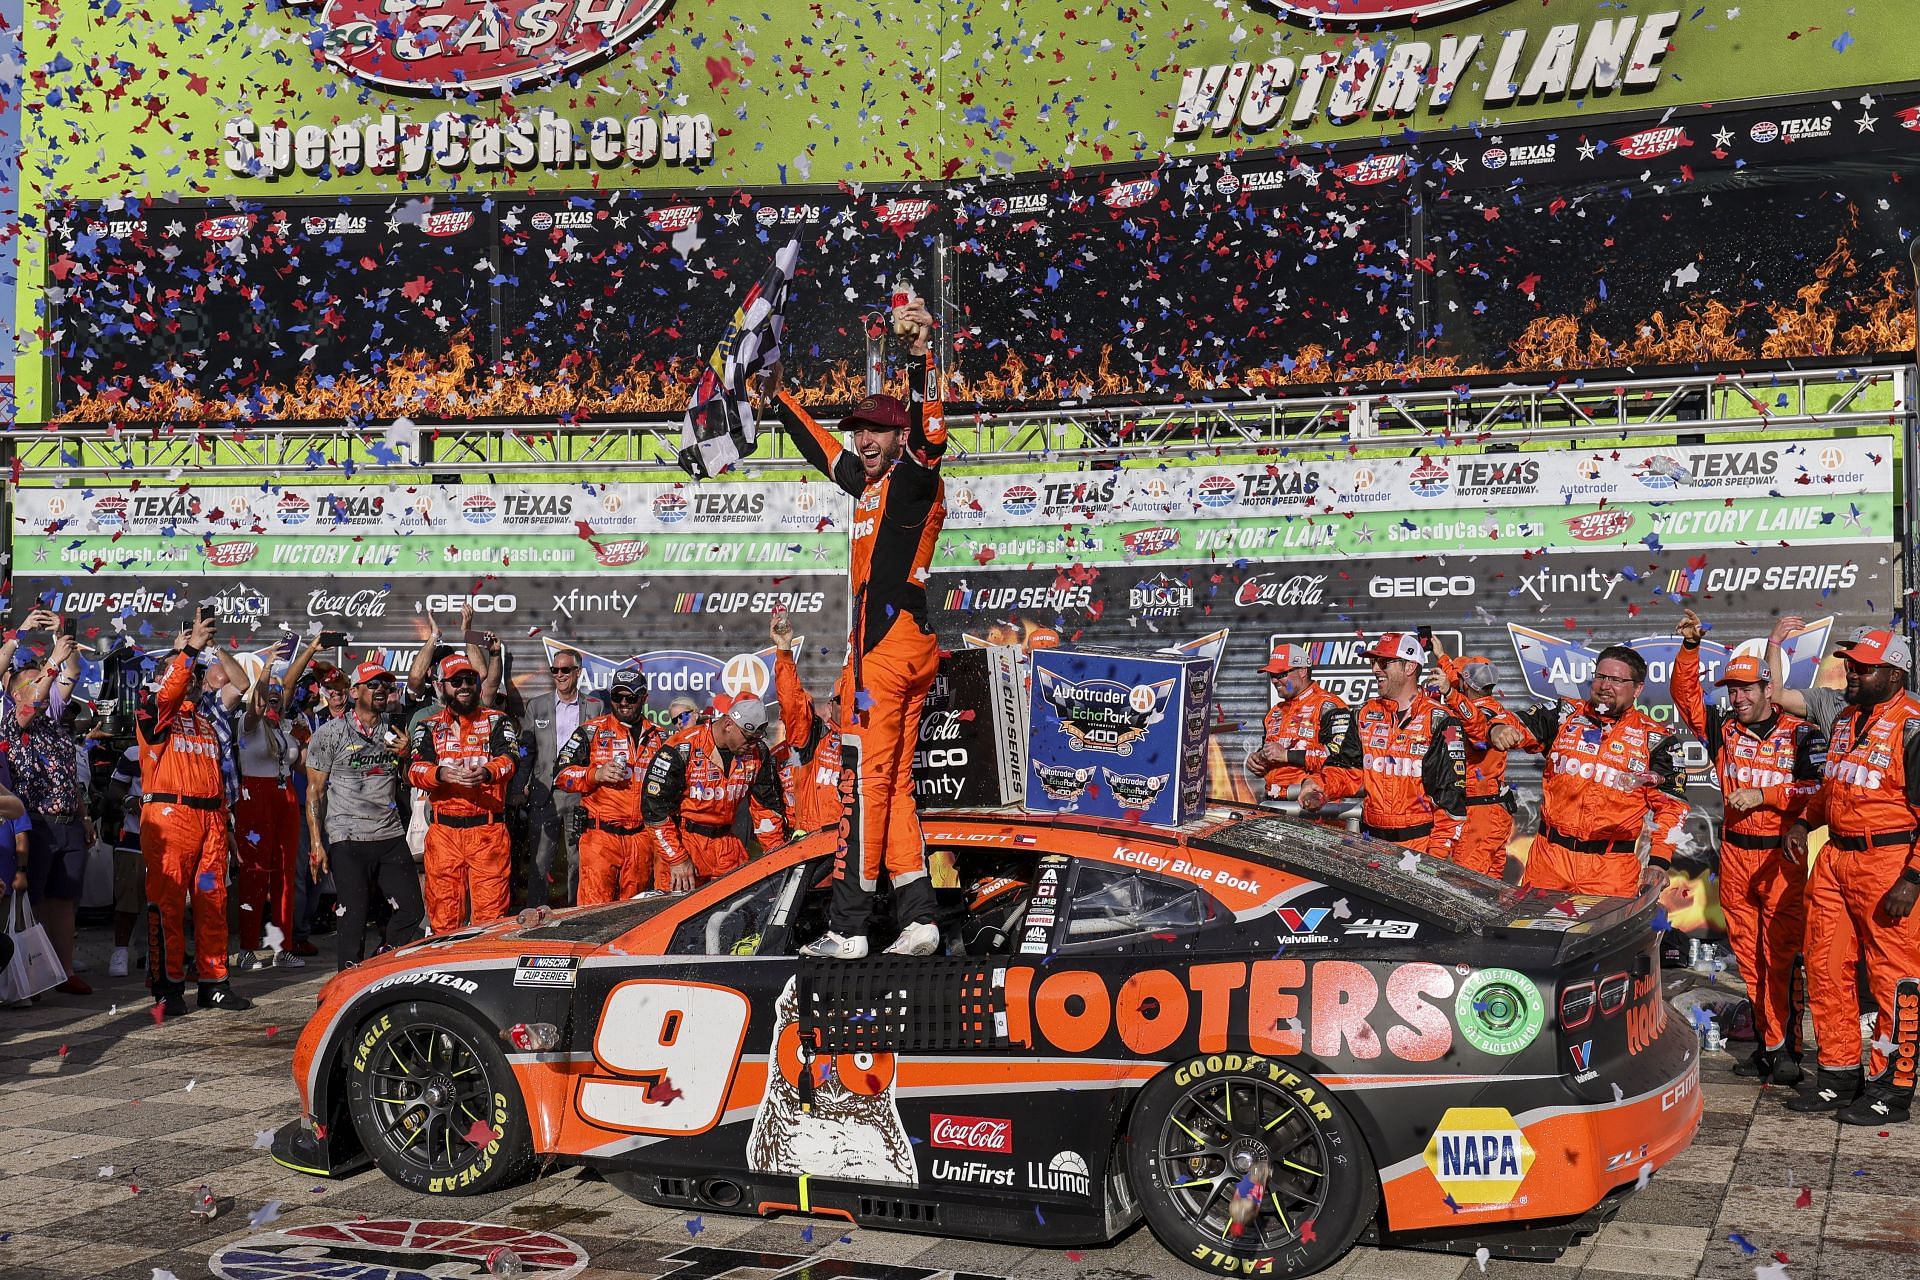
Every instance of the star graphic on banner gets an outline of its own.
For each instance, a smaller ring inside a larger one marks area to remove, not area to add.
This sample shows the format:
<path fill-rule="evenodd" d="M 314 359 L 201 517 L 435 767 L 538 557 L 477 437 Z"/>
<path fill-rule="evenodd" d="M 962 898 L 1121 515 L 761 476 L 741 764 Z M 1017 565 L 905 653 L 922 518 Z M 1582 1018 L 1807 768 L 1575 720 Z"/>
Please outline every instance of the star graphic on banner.
<path fill-rule="evenodd" d="M 400 224 L 397 219 L 390 217 L 385 224 L 385 230 L 391 233 L 397 233 L 400 228 Z"/>
<path fill-rule="evenodd" d="M 1321 176 L 1320 170 L 1303 166 L 1301 170 L 1303 179 L 1309 187 L 1317 189 Z"/>
<path fill-rule="evenodd" d="M 185 234 L 186 230 L 185 224 L 177 220 L 167 225 L 164 233 L 169 237 L 176 238 Z"/>
<path fill-rule="evenodd" d="M 816 560 L 823 562 L 827 561 L 831 552 L 831 548 L 824 546 L 818 546 L 811 549 Z"/>
<path fill-rule="evenodd" d="M 36 563 L 42 563 L 46 562 L 48 553 L 47 548 L 44 544 L 34 546 L 34 555 Z"/>
<path fill-rule="evenodd" d="M 1370 526 L 1362 526 L 1354 529 L 1354 538 L 1357 543 L 1368 544 L 1373 543 L 1374 531 Z"/>
<path fill-rule="evenodd" d="M 737 210 L 729 210 L 725 216 L 725 225 L 729 227 L 737 226 L 740 222 L 742 214 Z"/>
<path fill-rule="evenodd" d="M 631 219 L 631 215 L 624 210 L 614 214 L 611 220 L 614 226 L 619 229 L 624 229 Z"/>
<path fill-rule="evenodd" d="M 1712 136 L 1717 147 L 1724 148 L 1730 146 L 1733 140 L 1733 131 L 1724 127 L 1714 132 Z"/>
<path fill-rule="evenodd" d="M 1449 173 L 1456 174 L 1462 172 L 1466 167 L 1467 163 L 1465 157 L 1456 153 L 1445 158 L 1445 163 Z"/>
<path fill-rule="evenodd" d="M 1876 117 L 1863 110 L 1863 114 L 1854 121 L 1858 133 L 1867 133 L 1872 132 L 1877 121 Z"/>
<path fill-rule="evenodd" d="M 1577 149 L 1581 160 L 1585 161 L 1594 159 L 1597 153 L 1597 146 L 1590 141 L 1583 139 Z"/>
<path fill-rule="evenodd" d="M 432 556 L 432 552 L 430 548 L 421 547 L 415 549 L 416 562 L 421 564 L 430 563 Z"/>

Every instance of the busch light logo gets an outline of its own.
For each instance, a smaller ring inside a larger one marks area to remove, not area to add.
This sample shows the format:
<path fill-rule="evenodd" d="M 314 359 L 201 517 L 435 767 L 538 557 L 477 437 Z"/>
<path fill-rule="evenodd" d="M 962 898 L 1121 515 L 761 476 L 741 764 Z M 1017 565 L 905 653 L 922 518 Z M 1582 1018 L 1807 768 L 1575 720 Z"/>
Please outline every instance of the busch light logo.
<path fill-rule="evenodd" d="M 645 716 L 653 722 L 666 727 L 668 706 L 676 697 L 687 696 L 704 710 L 718 696 L 761 696 L 772 688 L 774 651 L 771 647 L 723 660 L 691 650 L 669 649 L 652 651 L 618 659 L 550 642 L 545 645 L 549 664 L 559 652 L 574 653 L 582 668 L 580 689 L 596 697 L 603 697 L 617 671 L 638 669 L 646 683 Z"/>
<path fill-rule="evenodd" d="M 1058 717 L 1058 725 L 1072 749 L 1129 755 L 1151 726 L 1161 722 L 1177 682 L 1172 680 L 1130 686 L 1116 681 L 1099 679 L 1076 682 L 1043 667 L 1033 673 L 1039 695 Z"/>
<path fill-rule="evenodd" d="M 1102 772 L 1110 792 L 1121 805 L 1134 809 L 1150 809 L 1157 801 L 1171 779 L 1170 773 L 1151 776 L 1122 773 L 1103 768 Z"/>
<path fill-rule="evenodd" d="M 1001 502 L 1004 511 L 1011 515 L 1027 515 L 1034 511 L 1038 504 L 1038 493 L 1033 487 L 1023 484 L 1018 484 L 1007 489 L 1003 495 Z"/>
<path fill-rule="evenodd" d="M 655 496 L 652 502 L 652 511 L 655 518 L 662 524 L 676 524 L 686 518 L 689 504 L 686 496 L 677 490 L 667 490 Z"/>
<path fill-rule="evenodd" d="M 492 95 L 522 89 L 613 59 L 635 40 L 667 6 L 668 0 L 491 0 L 486 6 L 443 6 L 437 1 L 403 4 L 389 0 L 323 0 L 314 47 L 342 72 L 368 85 L 414 93 L 433 93 L 441 90 Z M 315 0 L 289 0 L 304 7 Z"/>
<path fill-rule="evenodd" d="M 1538 699 L 1585 698 L 1599 649 L 1566 637 L 1511 623 L 1507 626 L 1529 691 Z M 1648 706 L 1671 706 L 1669 683 L 1674 662 L 1683 643 L 1677 635 L 1646 636 L 1625 642 L 1648 662 L 1648 677 L 1639 701 Z M 1808 688 L 1831 633 L 1833 618 L 1818 621 L 1788 644 L 1788 669 L 1783 678 L 1788 687 Z M 1710 690 L 1734 654 L 1727 647 L 1708 638 L 1700 646 L 1701 681 Z"/>
<path fill-rule="evenodd" d="M 1048 799 L 1065 803 L 1075 802 L 1082 796 L 1092 781 L 1095 771 L 1092 767 L 1074 768 L 1035 761 L 1033 766 L 1036 777 Z"/>
<path fill-rule="evenodd" d="M 1174 617 L 1194 605 L 1195 592 L 1190 585 L 1174 580 L 1164 574 L 1139 581 L 1130 589 L 1128 602 L 1129 614 L 1138 617 L 1157 618 Z"/>

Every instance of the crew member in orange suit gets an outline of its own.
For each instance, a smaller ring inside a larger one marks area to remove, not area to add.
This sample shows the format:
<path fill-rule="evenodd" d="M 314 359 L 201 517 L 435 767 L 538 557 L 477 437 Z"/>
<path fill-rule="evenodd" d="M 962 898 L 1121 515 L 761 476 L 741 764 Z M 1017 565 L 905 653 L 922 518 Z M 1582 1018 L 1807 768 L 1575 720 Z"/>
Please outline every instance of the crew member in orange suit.
<path fill-rule="evenodd" d="M 1648 672 L 1645 659 L 1630 647 L 1612 644 L 1597 655 L 1588 698 L 1564 698 L 1548 706 L 1516 711 L 1524 732 L 1547 746 L 1542 785 L 1542 828 L 1530 848 L 1522 885 L 1541 889 L 1629 897 L 1636 892 L 1642 869 L 1637 854 L 1639 837 L 1651 818 L 1650 863 L 1664 870 L 1670 865 L 1688 808 L 1684 795 L 1684 769 L 1678 757 L 1679 737 L 1636 706 Z M 1496 724 L 1489 732 L 1489 744 L 1508 752 L 1522 745 L 1523 731 Z"/>
<path fill-rule="evenodd" d="M 1682 721 L 1710 752 L 1724 802 L 1718 895 L 1727 921 L 1728 939 L 1748 988 L 1760 1044 L 1751 1058 L 1736 1065 L 1734 1073 L 1786 1086 L 1800 1083 L 1799 1010 L 1790 1002 L 1794 962 L 1800 953 L 1805 923 L 1805 863 L 1783 851 L 1786 833 L 1819 789 L 1825 737 L 1803 718 L 1776 708 L 1768 692 L 1768 669 L 1757 656 L 1734 656 L 1715 686 L 1727 690 L 1731 711 L 1706 704 L 1700 673 L 1701 619 L 1689 608 L 1677 630 L 1683 641 L 1670 681 L 1672 699 Z"/>
<path fill-rule="evenodd" d="M 787 613 L 775 612 L 769 631 L 776 651 L 775 687 L 784 737 L 777 752 L 791 820 L 798 831 L 816 831 L 839 826 L 842 815 L 839 732 L 834 726 L 839 717 L 835 706 L 830 716 L 819 713 L 800 678 L 794 654 L 795 641 Z"/>
<path fill-rule="evenodd" d="M 1247 757 L 1246 771 L 1263 784 L 1263 798 L 1273 800 L 1299 799 L 1301 783 L 1330 769 L 1358 769 L 1361 760 L 1352 711 L 1340 697 L 1313 681 L 1310 653 L 1303 645 L 1284 643 L 1277 646 L 1262 671 L 1269 675 L 1275 703 L 1266 714 L 1262 745 Z"/>
<path fill-rule="evenodd" d="M 1483 657 L 1451 658 L 1437 640 L 1432 649 L 1441 674 L 1442 702 L 1461 722 L 1466 740 L 1466 822 L 1455 848 L 1455 863 L 1496 879 L 1504 879 L 1513 827 L 1514 797 L 1506 783 L 1507 751 L 1494 747 L 1488 739 L 1497 724 L 1520 736 L 1519 749 L 1539 753 L 1540 746 L 1514 714 L 1498 699 L 1496 674 L 1490 661 Z"/>
<path fill-rule="evenodd" d="M 1809 830 L 1825 823 L 1831 832 L 1807 879 L 1805 947 L 1810 1000 L 1818 1045 L 1818 1068 L 1811 1086 L 1784 1105 L 1802 1113 L 1837 1111 L 1843 1123 L 1872 1126 L 1906 1121 L 1910 1117 L 1920 1033 L 1920 860 L 1920 701 L 1908 689 L 1913 655 L 1907 638 L 1887 629 L 1861 629 L 1839 647 L 1846 664 L 1846 690 L 1784 688 L 1787 667 L 1781 647 L 1805 626 L 1800 617 L 1781 618 L 1768 641 L 1772 698 L 1789 713 L 1804 716 L 1828 736 L 1822 790 L 1788 833 L 1792 848 L 1803 848 Z M 1863 958 L 1877 1012 L 1868 1076 L 1862 1081 L 1856 967 Z"/>
<path fill-rule="evenodd" d="M 1302 809 L 1312 813 L 1328 802 L 1365 792 L 1361 824 L 1367 835 L 1449 860 L 1465 818 L 1465 747 L 1459 721 L 1418 685 L 1427 651 L 1419 638 L 1410 633 L 1387 633 L 1367 652 L 1378 684 L 1378 694 L 1363 704 L 1353 716 L 1363 764 L 1359 770 L 1330 770 L 1321 778 L 1307 778 L 1300 783 Z"/>
<path fill-rule="evenodd" d="M 141 689 L 136 706 L 136 735 L 141 772 L 140 844 L 147 868 L 146 891 L 149 904 L 149 985 L 165 1016 L 185 1015 L 185 915 L 189 894 L 193 902 L 198 1008 L 244 1010 L 253 1002 L 233 992 L 228 977 L 227 882 L 230 836 L 220 742 L 214 725 L 199 708 L 204 653 L 214 641 L 217 620 L 204 605 L 191 626 L 177 635 L 174 653 L 160 674 L 158 686 Z"/>
<path fill-rule="evenodd" d="M 930 342 L 935 325 L 923 302 L 911 298 L 893 311 L 894 331 L 910 338 L 907 404 L 887 395 L 867 396 L 840 424 L 853 438 L 850 450 L 818 424 L 789 392 L 780 390 L 777 410 L 788 433 L 807 460 L 855 498 L 851 552 L 853 619 L 849 664 L 840 680 L 843 787 L 852 786 L 844 807 L 828 932 L 803 947 L 805 955 L 853 960 L 866 956 L 872 904 L 883 867 L 891 884 L 897 935 L 888 952 L 929 956 L 941 943 L 911 773 L 923 706 L 937 672 L 938 645 L 929 622 L 925 582 L 946 511 L 940 465 L 947 437 L 938 406 L 926 400 L 926 374 L 933 364 Z"/>
<path fill-rule="evenodd" d="M 640 671 L 629 669 L 614 673 L 607 697 L 611 712 L 582 723 L 559 753 L 554 786 L 582 795 L 586 819 L 579 843 L 580 871 L 578 905 L 595 905 L 634 896 L 651 888 L 654 880 L 652 849 L 642 810 L 643 777 L 665 737 L 644 719 L 646 685 Z"/>
<path fill-rule="evenodd" d="M 443 659 L 438 670 L 447 704 L 415 725 L 410 744 L 409 784 L 426 793 L 429 822 L 423 856 L 425 894 L 430 930 L 440 934 L 460 927 L 470 895 L 472 923 L 481 924 L 502 918 L 508 913 L 511 889 L 510 839 L 505 821 L 505 791 L 518 763 L 519 739 L 511 719 L 501 709 L 480 707 L 480 675 L 466 655 L 457 653 Z"/>
<path fill-rule="evenodd" d="M 683 893 L 746 864 L 747 850 L 733 828 L 741 800 L 748 801 L 757 837 L 768 847 L 785 841 L 790 833 L 777 768 L 763 743 L 770 722 L 763 702 L 743 695 L 716 709 L 713 719 L 675 733 L 656 754 L 646 774 L 643 814 L 655 852 L 655 887 Z"/>

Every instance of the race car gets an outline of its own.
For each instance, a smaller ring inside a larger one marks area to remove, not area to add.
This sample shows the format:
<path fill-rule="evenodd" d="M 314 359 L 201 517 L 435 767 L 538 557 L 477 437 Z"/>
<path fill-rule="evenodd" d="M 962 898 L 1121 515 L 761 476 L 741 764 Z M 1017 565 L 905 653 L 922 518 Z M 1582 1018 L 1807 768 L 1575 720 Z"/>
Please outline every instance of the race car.
<path fill-rule="evenodd" d="M 1360 1242 L 1552 1258 L 1613 1215 L 1626 1195 L 1689 1144 L 1702 1116 L 1696 1031 L 1664 1002 L 1655 929 L 1658 876 L 1630 900 L 1521 890 L 1404 849 L 1256 810 L 1215 808 L 1181 829 L 1005 810 L 939 813 L 924 828 L 942 910 L 941 955 L 804 961 L 796 949 L 825 929 L 835 833 L 805 836 L 688 895 L 649 897 L 456 932 L 383 955 L 330 980 L 296 1047 L 294 1070 L 305 1114 L 277 1132 L 273 1157 L 291 1168 L 333 1177 L 373 1164 L 422 1193 L 490 1193 L 544 1164 L 585 1164 L 642 1201 L 702 1213 L 830 1215 L 859 1225 L 1037 1246 L 1107 1242 L 1142 1219 L 1170 1252 L 1205 1272 L 1304 1275 L 1328 1266 Z"/>

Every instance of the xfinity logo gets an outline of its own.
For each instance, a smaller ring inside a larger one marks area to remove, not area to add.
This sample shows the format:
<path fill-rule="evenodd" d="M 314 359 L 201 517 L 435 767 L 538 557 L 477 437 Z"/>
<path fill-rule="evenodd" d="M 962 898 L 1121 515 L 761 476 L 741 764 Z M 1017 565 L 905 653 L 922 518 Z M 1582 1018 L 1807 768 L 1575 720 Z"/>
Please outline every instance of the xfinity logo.
<path fill-rule="evenodd" d="M 1477 585 L 1473 577 L 1465 575 L 1426 575 L 1405 577 L 1373 578 L 1369 584 L 1369 595 L 1376 599 L 1439 599 L 1455 597 L 1471 597 L 1476 593 Z"/>
<path fill-rule="evenodd" d="M 1548 603 L 1548 596 L 1554 596 L 1557 603 L 1567 603 L 1562 597 L 1577 595 L 1589 600 L 1596 596 L 1602 601 L 1609 600 L 1613 590 L 1626 580 L 1623 575 L 1608 573 L 1598 568 L 1590 567 L 1583 570 L 1571 571 L 1556 571 L 1544 568 L 1520 577 L 1517 586 L 1511 594 L 1528 598 L 1542 604 Z"/>

